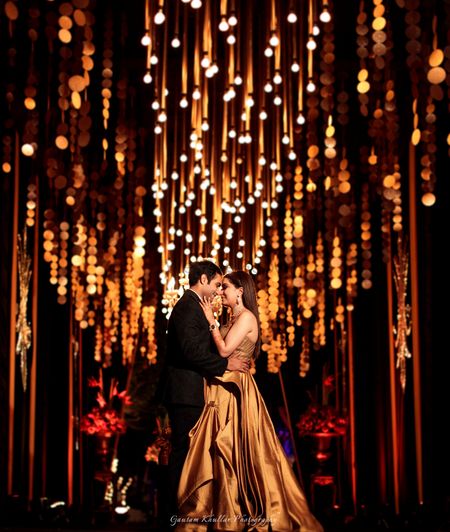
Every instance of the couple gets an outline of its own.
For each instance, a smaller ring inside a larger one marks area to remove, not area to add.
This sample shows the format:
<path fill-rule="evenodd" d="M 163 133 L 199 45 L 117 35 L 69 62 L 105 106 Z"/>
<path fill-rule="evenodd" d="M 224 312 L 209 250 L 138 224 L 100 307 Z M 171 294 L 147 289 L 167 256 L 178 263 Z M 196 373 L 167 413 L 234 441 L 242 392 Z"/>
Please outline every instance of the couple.
<path fill-rule="evenodd" d="M 263 400 L 249 371 L 251 359 L 258 355 L 260 344 L 260 330 L 255 286 L 250 275 L 240 270 L 223 276 L 219 267 L 209 261 L 199 261 L 190 266 L 189 281 L 190 287 L 176 304 L 169 320 L 165 392 L 164 396 L 172 429 L 172 450 L 169 460 L 169 486 L 173 512 L 170 523 L 178 530 L 202 531 L 211 530 L 235 531 L 250 530 L 281 532 L 286 531 L 322 531 L 322 527 L 310 513 L 306 501 L 277 437 Z M 222 303 L 232 311 L 230 321 L 219 330 L 211 308 L 211 299 L 217 294 L 222 294 Z"/>

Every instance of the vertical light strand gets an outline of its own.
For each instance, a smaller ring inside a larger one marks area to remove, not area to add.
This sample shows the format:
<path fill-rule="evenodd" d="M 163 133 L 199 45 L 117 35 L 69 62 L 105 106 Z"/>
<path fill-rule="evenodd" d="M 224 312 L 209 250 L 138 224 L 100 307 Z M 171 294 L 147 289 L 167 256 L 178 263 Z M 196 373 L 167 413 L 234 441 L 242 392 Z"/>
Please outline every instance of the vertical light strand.
<path fill-rule="evenodd" d="M 83 506 L 84 500 L 84 464 L 82 448 L 83 450 L 83 434 L 78 427 L 80 427 L 79 423 L 81 414 L 83 411 L 83 338 L 81 327 L 77 327 L 78 335 L 78 376 L 78 407 L 77 430 L 77 439 L 78 445 L 77 449 L 79 458 L 78 464 L 79 472 L 79 502 L 80 506 Z"/>
<path fill-rule="evenodd" d="M 298 111 L 297 122 L 300 126 L 304 123 L 303 108 L 304 79 L 305 66 L 304 55 L 304 32 L 302 23 L 299 24 L 298 49 L 298 60 L 299 64 L 298 83 L 297 101 Z M 300 13 L 300 21 L 303 21 L 302 13 Z"/>
<path fill-rule="evenodd" d="M 188 15 L 185 9 L 183 15 L 183 51 L 182 58 L 181 81 L 181 96 L 187 96 L 188 86 L 188 52 L 189 48 L 188 33 Z"/>
<path fill-rule="evenodd" d="M 353 337 L 353 327 L 352 312 L 348 310 L 347 313 L 348 339 L 347 345 L 348 359 L 349 383 L 349 406 L 350 428 L 350 457 L 351 479 L 351 484 L 353 507 L 354 513 L 356 516 L 357 508 L 357 474 L 356 451 L 356 433 L 355 398 L 355 394 L 354 377 L 355 379 L 354 366 Z"/>
<path fill-rule="evenodd" d="M 11 282 L 10 305 L 10 345 L 9 368 L 9 406 L 8 429 L 8 486 L 7 484 L 8 496 L 13 494 L 14 443 L 15 394 L 16 336 L 17 280 L 17 255 L 19 204 L 19 135 L 17 130 L 15 136 L 14 177 L 13 221 L 12 227 L 11 252 L 12 259 L 11 264 Z"/>
<path fill-rule="evenodd" d="M 388 345 L 389 343 L 389 374 L 390 396 L 391 430 L 392 469 L 393 473 L 394 500 L 395 504 L 395 511 L 398 516 L 400 511 L 399 502 L 399 477 L 398 434 L 398 420 L 396 394 L 396 385 L 395 354 L 394 337 L 393 333 L 394 329 L 394 323 L 393 310 L 394 306 L 393 295 L 393 289 L 392 248 L 390 233 L 386 233 L 389 238 L 386 261 L 387 289 Z"/>
<path fill-rule="evenodd" d="M 72 506 L 73 502 L 73 482 L 74 448 L 74 444 L 73 431 L 74 427 L 73 420 L 74 422 L 73 414 L 74 410 L 73 397 L 74 389 L 73 380 L 74 374 L 73 351 L 74 338 L 73 335 L 73 304 L 72 297 L 70 297 L 69 328 L 69 346 L 68 389 L 68 430 L 67 453 L 67 498 L 68 506 Z"/>
<path fill-rule="evenodd" d="M 36 202 L 34 232 L 33 263 L 33 268 L 32 273 L 33 277 L 32 286 L 32 309 L 31 313 L 32 327 L 32 356 L 30 376 L 29 416 L 29 425 L 28 464 L 28 501 L 34 500 L 35 453 L 36 431 L 36 397 L 37 375 L 37 355 L 38 333 L 38 299 L 39 293 L 38 289 L 39 261 L 39 234 L 40 226 L 39 211 L 40 207 L 39 182 L 39 177 L 37 173 L 36 178 Z"/>
<path fill-rule="evenodd" d="M 165 29 L 163 39 L 163 51 L 161 75 L 160 95 L 161 101 L 160 118 L 163 113 L 167 118 L 166 91 L 168 46 L 168 31 L 166 26 Z M 168 160 L 167 131 L 168 128 L 167 119 L 162 124 L 162 132 L 160 135 L 160 147 L 161 151 L 160 156 L 160 163 L 159 167 L 161 172 L 161 176 L 160 183 L 167 183 L 167 179 L 169 171 Z M 169 235 L 169 229 L 174 223 L 174 219 L 175 215 L 173 198 L 170 197 L 170 191 L 168 188 L 165 192 L 166 204 L 170 201 L 170 207 L 166 221 L 166 229 L 167 235 Z M 167 257 L 170 257 L 171 252 L 170 248 L 167 252 Z M 166 246 L 168 249 L 170 242 L 166 241 Z M 170 240 L 175 239 L 174 234 Z M 163 9 L 162 5 L 160 3 L 160 9 Z"/>
<path fill-rule="evenodd" d="M 313 0 L 309 0 L 308 19 L 308 43 L 314 43 L 314 35 L 313 31 L 314 25 L 314 19 Z M 307 64 L 308 72 L 308 85 L 313 82 L 313 51 L 316 46 L 311 46 L 307 45 L 308 51 L 308 60 Z"/>
<path fill-rule="evenodd" d="M 416 166 L 415 147 L 411 142 L 409 145 L 409 203 L 410 237 L 411 277 L 411 296 L 412 318 L 412 347 L 413 369 L 414 403 L 415 439 L 416 465 L 417 485 L 418 501 L 422 505 L 424 501 L 423 480 L 422 434 L 421 390 L 420 346 L 419 292 L 418 287 L 419 278 L 418 269 L 417 217 L 416 206 Z"/>
<path fill-rule="evenodd" d="M 188 152 L 187 147 L 187 125 L 188 119 L 187 114 L 188 98 L 187 100 L 188 82 L 188 16 L 185 8 L 183 11 L 183 46 L 181 76 L 181 95 L 180 106 L 182 110 L 181 127 L 181 145 L 180 154 L 174 153 L 174 164 L 179 165 L 179 195 L 177 199 L 179 206 L 183 206 L 185 199 L 185 188 L 187 187 L 186 170 L 186 164 L 180 157 L 186 158 Z M 190 233 L 190 218 L 186 212 L 186 224 L 182 220 L 183 214 L 179 207 L 178 212 L 179 227 L 185 226 L 184 237 L 184 241 L 186 245 L 185 249 L 190 248 L 190 243 L 186 240 L 186 236 Z M 178 137 L 178 132 L 175 128 L 175 136 Z M 173 188 L 176 189 L 176 184 L 172 183 Z"/>
<path fill-rule="evenodd" d="M 292 73 L 287 73 L 284 82 L 284 93 L 283 97 L 284 103 L 284 122 L 285 132 L 289 138 L 289 158 L 294 161 L 294 144 L 294 137 L 293 114 L 292 87 Z M 287 68 L 286 72 L 288 72 Z M 280 168 L 277 170 L 281 170 Z"/>
<path fill-rule="evenodd" d="M 151 67 L 151 62 L 152 42 L 151 38 L 150 19 L 150 0 L 145 0 L 145 36 L 150 38 L 147 48 L 146 63 L 146 69 L 147 73 L 150 73 Z"/>

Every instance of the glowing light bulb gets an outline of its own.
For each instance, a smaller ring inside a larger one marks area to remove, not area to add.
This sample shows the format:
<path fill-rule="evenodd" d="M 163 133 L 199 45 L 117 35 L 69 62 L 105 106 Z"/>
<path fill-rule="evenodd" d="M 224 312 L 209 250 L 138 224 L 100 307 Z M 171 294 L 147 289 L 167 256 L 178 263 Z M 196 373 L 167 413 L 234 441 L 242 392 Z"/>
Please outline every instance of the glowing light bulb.
<path fill-rule="evenodd" d="M 275 47 L 279 45 L 279 40 L 278 36 L 274 33 L 271 37 L 269 41 L 270 45 L 273 47 Z"/>
<path fill-rule="evenodd" d="M 311 93 L 315 91 L 316 87 L 313 81 L 309 81 L 309 83 L 307 85 L 306 90 Z"/>
<path fill-rule="evenodd" d="M 161 25 L 160 24 L 164 23 L 165 20 L 165 16 L 161 8 L 155 15 L 154 20 L 155 24 Z"/>
<path fill-rule="evenodd" d="M 239 74 L 236 74 L 236 75 L 234 79 L 234 84 L 239 86 L 240 85 L 241 85 L 243 81 L 242 78 Z"/>
<path fill-rule="evenodd" d="M 183 108 L 187 108 L 188 106 L 188 101 L 186 97 L 183 97 L 180 101 L 179 105 Z"/>
<path fill-rule="evenodd" d="M 209 67 L 211 62 L 208 56 L 205 56 L 202 58 L 201 65 L 205 69 Z"/>
<path fill-rule="evenodd" d="M 181 42 L 178 37 L 175 36 L 172 40 L 171 42 L 171 46 L 174 48 L 179 48 L 181 44 Z"/>
<path fill-rule="evenodd" d="M 34 149 L 33 145 L 29 143 L 26 143 L 22 145 L 21 150 L 23 155 L 29 157 L 33 155 L 35 150 Z"/>
<path fill-rule="evenodd" d="M 278 85 L 282 83 L 282 75 L 281 77 L 280 73 L 276 73 L 274 77 L 273 78 L 273 82 Z"/>
<path fill-rule="evenodd" d="M 191 7 L 194 9 L 199 9 L 202 5 L 202 1 L 200 0 L 192 0 L 191 3 Z"/>
<path fill-rule="evenodd" d="M 331 15 L 328 10 L 327 8 L 324 8 L 319 17 L 319 18 L 323 23 L 327 23 L 331 21 Z"/>
<path fill-rule="evenodd" d="M 303 125 L 305 122 L 305 117 L 300 113 L 297 118 L 297 120 L 296 120 L 299 125 Z"/>
<path fill-rule="evenodd" d="M 262 110 L 259 115 L 259 118 L 262 120 L 266 120 L 268 116 L 266 111 L 264 110 Z"/>
<path fill-rule="evenodd" d="M 146 73 L 143 78 L 144 83 L 149 84 L 152 82 L 152 77 L 150 73 L 151 72 L 146 72 Z"/>
<path fill-rule="evenodd" d="M 274 104 L 278 106 L 281 105 L 282 101 L 281 97 L 278 94 L 276 97 L 275 95 L 274 101 L 273 99 Z"/>
<path fill-rule="evenodd" d="M 235 14 L 231 14 L 229 18 L 228 17 L 228 22 L 230 26 L 236 26 L 238 22 L 237 17 L 236 18 Z"/>
<path fill-rule="evenodd" d="M 231 45 L 234 45 L 236 41 L 236 37 L 232 34 L 229 34 L 227 38 L 227 43 Z"/>
<path fill-rule="evenodd" d="M 272 57 L 273 55 L 273 49 L 271 47 L 267 47 L 264 52 L 264 55 L 267 57 Z"/>
<path fill-rule="evenodd" d="M 151 43 L 151 39 L 149 35 L 147 34 L 146 34 L 142 37 L 141 42 L 141 44 L 144 46 L 149 46 Z"/>
<path fill-rule="evenodd" d="M 226 19 L 223 17 L 221 20 L 220 24 L 219 22 L 219 30 L 223 32 L 224 32 L 228 31 L 229 27 L 229 25 Z"/>
<path fill-rule="evenodd" d="M 291 71 L 295 73 L 299 72 L 300 71 L 300 67 L 298 63 L 297 62 L 293 62 L 295 63 L 292 63 L 291 67 Z"/>
<path fill-rule="evenodd" d="M 298 18 L 295 12 L 291 11 L 288 15 L 287 18 L 288 22 L 293 23 L 297 22 Z"/>
<path fill-rule="evenodd" d="M 315 50 L 317 46 L 316 42 L 315 41 L 311 35 L 307 43 L 307 48 L 310 50 Z"/>

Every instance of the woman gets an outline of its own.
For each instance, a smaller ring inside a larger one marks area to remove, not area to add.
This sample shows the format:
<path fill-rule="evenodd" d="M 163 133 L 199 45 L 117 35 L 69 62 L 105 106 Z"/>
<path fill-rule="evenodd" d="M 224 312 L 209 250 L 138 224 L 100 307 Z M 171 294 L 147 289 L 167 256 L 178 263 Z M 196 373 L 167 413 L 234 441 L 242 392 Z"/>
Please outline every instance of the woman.
<path fill-rule="evenodd" d="M 199 420 L 190 433 L 190 449 L 184 465 L 178 491 L 180 517 L 177 530 L 217 530 L 238 531 L 245 530 L 282 532 L 297 530 L 303 532 L 322 531 L 322 527 L 310 513 L 305 497 L 295 477 L 276 435 L 267 409 L 251 374 L 227 371 L 223 376 L 214 378 L 205 383 L 205 407 Z M 255 287 L 251 276 L 242 270 L 225 275 L 222 284 L 222 303 L 231 310 L 231 320 L 218 331 L 210 301 L 204 300 L 201 304 L 210 325 L 210 331 L 221 356 L 226 357 L 237 351 L 242 357 L 257 358 L 260 346 L 260 330 Z"/>

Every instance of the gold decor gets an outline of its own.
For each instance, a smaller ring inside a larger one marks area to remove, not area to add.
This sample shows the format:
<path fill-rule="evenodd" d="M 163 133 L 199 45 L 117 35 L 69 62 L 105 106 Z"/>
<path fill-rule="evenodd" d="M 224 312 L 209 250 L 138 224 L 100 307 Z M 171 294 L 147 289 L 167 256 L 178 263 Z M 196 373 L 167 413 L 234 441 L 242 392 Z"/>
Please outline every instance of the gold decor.
<path fill-rule="evenodd" d="M 25 228 L 22 237 L 19 233 L 17 246 L 18 252 L 17 258 L 19 287 L 19 300 L 16 323 L 17 338 L 16 345 L 16 353 L 20 358 L 20 366 L 22 386 L 25 393 L 27 386 L 28 367 L 27 364 L 27 352 L 31 345 L 31 327 L 27 317 L 27 311 L 30 279 L 32 274 L 31 267 L 32 258 L 28 255 L 27 248 L 27 233 Z"/>
<path fill-rule="evenodd" d="M 244 269 L 256 277 L 263 333 L 263 350 L 268 353 L 268 370 L 277 372 L 292 348 L 303 352 L 301 374 L 306 376 L 313 354 L 329 341 L 331 319 L 345 319 L 340 307 L 352 311 L 358 286 L 368 291 L 374 284 L 374 245 L 380 233 L 385 261 L 390 237 L 408 229 L 403 192 L 407 171 L 403 143 L 410 139 L 418 151 L 422 205 L 435 205 L 437 149 L 441 141 L 437 124 L 448 97 L 450 63 L 438 14 L 415 0 L 397 2 L 394 6 L 384 0 L 360 0 L 349 13 L 355 38 L 346 40 L 344 55 L 340 46 L 341 5 L 332 1 L 286 2 L 271 0 L 259 3 L 256 17 L 250 1 L 145 1 L 139 6 L 101 7 L 88 0 L 72 0 L 29 8 L 11 0 L 3 6 L 9 31 L 0 37 L 9 53 L 4 94 L 7 104 L 2 129 L 1 167 L 6 177 L 12 174 L 16 134 L 20 158 L 33 172 L 40 167 L 45 175 L 38 194 L 34 176 L 26 184 L 26 225 L 31 228 L 37 219 L 36 204 L 42 205 L 42 251 L 59 304 L 72 304 L 74 320 L 81 329 L 95 328 L 95 359 L 108 367 L 116 354 L 129 365 L 137 349 L 155 362 L 154 328 L 160 309 L 167 317 L 186 286 L 189 263 L 209 256 L 224 269 Z M 410 84 L 406 86 L 397 66 L 405 55 Z M 10 74 L 20 60 L 27 66 L 20 81 Z M 406 51 L 400 49 L 395 33 L 403 26 Z M 144 351 L 138 339 L 142 326 L 148 336 Z M 399 106 L 400 87 L 406 103 Z M 22 40 L 28 44 L 16 53 Z M 356 109 L 350 104 L 357 95 Z"/>
<path fill-rule="evenodd" d="M 409 273 L 409 255 L 406 247 L 399 234 L 397 245 L 397 255 L 393 258 L 394 266 L 394 277 L 397 296 L 397 311 L 396 315 L 397 321 L 394 327 L 395 343 L 397 361 L 396 365 L 400 373 L 400 381 L 403 392 L 405 392 L 406 384 L 406 360 L 412 356 L 408 346 L 408 338 L 411 332 L 410 306 L 406 303 Z"/>

